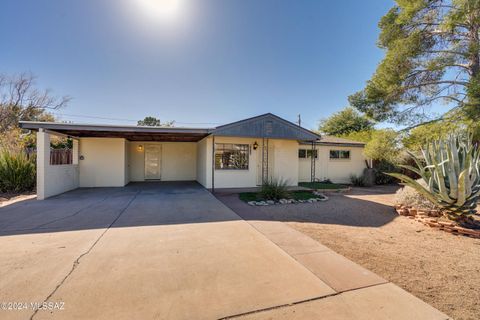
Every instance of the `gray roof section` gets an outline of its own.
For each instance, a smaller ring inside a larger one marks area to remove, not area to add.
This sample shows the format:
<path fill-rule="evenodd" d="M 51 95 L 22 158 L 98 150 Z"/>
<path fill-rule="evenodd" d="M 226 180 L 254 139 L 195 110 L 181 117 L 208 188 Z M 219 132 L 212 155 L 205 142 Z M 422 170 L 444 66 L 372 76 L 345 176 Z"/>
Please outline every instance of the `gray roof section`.
<path fill-rule="evenodd" d="M 321 137 L 321 139 L 315 144 L 320 145 L 342 146 L 359 147 L 364 147 L 366 143 L 357 141 L 337 137 L 333 136 L 325 136 L 325 135 Z M 312 144 L 308 142 L 304 142 L 306 143 L 301 143 L 307 145 Z"/>
<path fill-rule="evenodd" d="M 279 117 L 270 113 L 262 115 L 221 126 L 218 127 L 211 133 L 216 136 L 228 136 L 249 137 L 260 138 L 287 139 L 305 141 L 316 141 L 320 139 L 320 135 Z"/>
<path fill-rule="evenodd" d="M 177 136 L 187 140 L 197 141 L 202 138 L 211 134 L 219 136 L 246 137 L 280 139 L 286 139 L 302 141 L 319 141 L 321 137 L 315 133 L 270 113 L 262 115 L 221 126 L 214 128 L 193 128 L 171 127 L 159 127 L 139 126 L 83 124 L 47 122 L 20 121 L 20 127 L 26 129 L 35 130 L 44 129 L 53 131 L 76 137 L 122 137 L 133 140 L 146 139 L 149 135 L 161 139 L 168 139 L 173 141 Z"/>

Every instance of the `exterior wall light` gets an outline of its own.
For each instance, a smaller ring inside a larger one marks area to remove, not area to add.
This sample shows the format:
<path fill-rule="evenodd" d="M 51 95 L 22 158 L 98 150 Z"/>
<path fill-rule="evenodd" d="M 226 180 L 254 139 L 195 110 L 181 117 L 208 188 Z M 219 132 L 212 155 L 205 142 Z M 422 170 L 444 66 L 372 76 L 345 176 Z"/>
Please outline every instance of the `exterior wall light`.
<path fill-rule="evenodd" d="M 137 147 L 137 151 L 142 152 L 143 150 L 143 145 L 138 145 Z"/>
<path fill-rule="evenodd" d="M 253 145 L 253 149 L 256 150 L 257 150 L 258 146 L 258 144 L 256 140 Z"/>

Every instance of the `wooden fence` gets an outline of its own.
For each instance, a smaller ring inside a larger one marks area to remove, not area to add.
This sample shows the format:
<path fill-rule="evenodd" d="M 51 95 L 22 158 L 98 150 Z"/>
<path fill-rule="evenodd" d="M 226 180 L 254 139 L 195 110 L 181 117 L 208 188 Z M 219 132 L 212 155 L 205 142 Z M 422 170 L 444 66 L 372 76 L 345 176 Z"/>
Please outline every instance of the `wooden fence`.
<path fill-rule="evenodd" d="M 72 150 L 73 149 L 51 149 L 50 152 L 50 165 L 59 165 L 72 164 L 73 155 Z"/>

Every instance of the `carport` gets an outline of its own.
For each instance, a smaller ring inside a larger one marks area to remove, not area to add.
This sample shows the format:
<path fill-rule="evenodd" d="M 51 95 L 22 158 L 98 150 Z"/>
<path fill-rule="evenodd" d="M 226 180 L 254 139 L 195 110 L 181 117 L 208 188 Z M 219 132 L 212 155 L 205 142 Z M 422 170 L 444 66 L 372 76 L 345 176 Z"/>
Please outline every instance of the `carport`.
<path fill-rule="evenodd" d="M 209 135 L 212 129 L 202 128 L 173 128 L 103 125 L 71 124 L 40 122 L 21 122 L 21 128 L 37 131 L 37 198 L 41 200 L 80 187 L 121 187 L 132 181 L 158 180 L 167 181 L 191 181 L 197 179 L 197 142 Z M 58 165 L 50 162 L 50 141 L 52 135 L 67 137 L 73 139 L 73 154 L 71 163 Z"/>

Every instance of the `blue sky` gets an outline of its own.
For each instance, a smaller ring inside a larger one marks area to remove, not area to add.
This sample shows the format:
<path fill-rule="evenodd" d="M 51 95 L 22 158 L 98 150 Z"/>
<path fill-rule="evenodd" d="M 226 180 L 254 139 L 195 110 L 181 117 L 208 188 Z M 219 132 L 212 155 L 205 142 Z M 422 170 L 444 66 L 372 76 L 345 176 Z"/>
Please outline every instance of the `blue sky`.
<path fill-rule="evenodd" d="M 374 71 L 384 53 L 375 46 L 379 31 L 377 25 L 380 18 L 393 5 L 393 1 L 367 0 L 322 1 L 318 0 L 184 0 L 175 16 L 156 15 L 147 5 L 141 6 L 139 2 L 158 2 L 171 0 L 90 0 L 75 1 L 54 0 L 2 0 L 0 6 L 0 35 L 2 42 L 0 53 L 0 72 L 12 74 L 27 71 L 37 75 L 40 88 L 51 88 L 56 95 L 70 95 L 73 99 L 66 109 L 59 111 L 63 119 L 80 122 L 136 124 L 132 121 L 151 115 L 166 120 L 176 120 L 178 126 L 213 126 L 268 112 L 273 113 L 292 121 L 301 113 L 304 127 L 316 128 L 319 120 L 346 106 L 348 95 L 362 88 Z M 82 115 L 126 120 L 113 120 L 77 117 Z"/>

